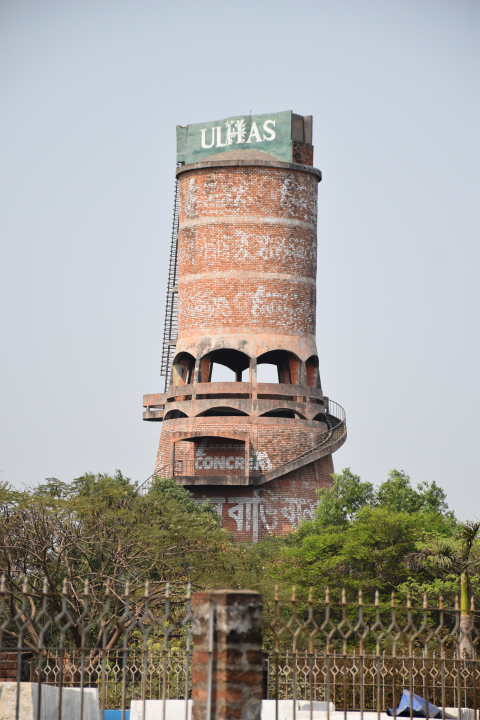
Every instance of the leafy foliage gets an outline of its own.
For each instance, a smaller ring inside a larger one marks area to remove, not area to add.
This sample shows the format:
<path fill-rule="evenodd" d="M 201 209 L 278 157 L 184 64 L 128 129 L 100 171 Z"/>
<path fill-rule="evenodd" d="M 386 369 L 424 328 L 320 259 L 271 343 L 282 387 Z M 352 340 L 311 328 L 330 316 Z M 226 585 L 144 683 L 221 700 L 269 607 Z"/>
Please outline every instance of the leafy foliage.
<path fill-rule="evenodd" d="M 451 568 L 446 567 L 441 578 L 431 565 L 418 563 L 414 567 L 409 560 L 424 546 L 435 538 L 445 543 L 455 543 L 461 531 L 447 505 L 445 493 L 434 483 L 423 483 L 414 488 L 409 477 L 402 471 L 392 470 L 384 483 L 376 490 L 370 482 L 364 482 L 348 468 L 341 473 L 333 475 L 334 483 L 331 488 L 319 490 L 319 502 L 313 519 L 302 523 L 299 528 L 286 539 L 280 558 L 270 570 L 278 583 L 285 586 L 296 585 L 304 597 L 311 586 L 317 598 L 323 595 L 328 587 L 337 596 L 344 587 L 352 600 L 361 588 L 365 597 L 373 600 L 374 591 L 379 590 L 381 599 L 388 600 L 394 590 L 404 595 L 412 589 L 417 593 L 437 594 L 440 587 L 453 604 L 456 587 Z"/>
<path fill-rule="evenodd" d="M 51 613 L 58 613 L 61 606 L 60 590 L 66 578 L 71 612 L 74 616 L 81 612 L 85 582 L 88 581 L 90 597 L 98 612 L 103 605 L 106 582 L 110 585 L 114 604 L 113 613 L 121 615 L 122 599 L 127 580 L 131 583 L 131 608 L 135 615 L 137 598 L 139 609 L 145 581 L 150 582 L 151 608 L 163 605 L 166 581 L 178 586 L 182 595 L 189 580 L 195 586 L 205 587 L 206 581 L 214 582 L 224 563 L 228 569 L 228 550 L 231 543 L 229 534 L 220 527 L 219 519 L 211 507 L 198 507 L 187 491 L 168 480 L 157 480 L 151 492 L 144 496 L 139 494 L 135 485 L 118 471 L 114 476 L 88 473 L 68 485 L 50 477 L 44 485 L 20 492 L 3 485 L 0 489 L 0 573 L 5 576 L 8 590 L 20 591 L 25 575 L 33 590 L 39 592 L 45 578 L 51 593 Z M 80 640 L 73 627 L 71 633 L 77 646 Z M 115 630 L 110 640 L 115 641 Z"/>
<path fill-rule="evenodd" d="M 410 478 L 402 471 L 393 470 L 389 473 L 388 478 L 376 491 L 372 483 L 362 481 L 360 477 L 352 473 L 350 468 L 346 468 L 342 473 L 333 475 L 334 484 L 332 488 L 319 490 L 319 504 L 316 510 L 316 518 L 323 526 L 345 526 L 355 518 L 360 510 L 367 508 L 381 507 L 393 512 L 420 513 L 430 513 L 439 514 L 454 521 L 453 513 L 448 509 L 446 501 L 446 494 L 435 482 L 418 484 L 417 489 L 412 487 Z"/>
<path fill-rule="evenodd" d="M 383 484 L 376 488 L 348 469 L 334 475 L 332 488 L 319 490 L 319 502 L 313 518 L 285 537 L 270 537 L 255 545 L 236 543 L 222 525 L 211 503 L 198 505 L 188 491 L 171 479 L 156 478 L 146 496 L 139 493 L 137 485 L 117 471 L 114 475 L 87 473 L 68 485 L 50 477 L 44 484 L 21 492 L 0 484 L 0 574 L 4 574 L 8 588 L 19 591 L 26 575 L 33 590 L 38 593 L 45 577 L 52 595 L 51 613 L 60 611 L 62 580 L 67 579 L 71 614 L 81 612 L 84 582 L 88 580 L 90 597 L 98 609 L 103 605 L 105 584 L 111 584 L 113 616 L 121 615 L 126 581 L 131 583 L 131 611 L 139 613 L 145 580 L 150 584 L 152 610 L 162 608 L 167 580 L 172 583 L 174 599 L 182 596 L 189 580 L 194 588 L 247 587 L 262 592 L 267 605 L 277 584 L 283 597 L 290 596 L 292 585 L 296 585 L 299 599 L 305 599 L 311 586 L 317 599 L 329 588 L 333 597 L 339 598 L 343 587 L 352 601 L 361 588 L 366 601 L 372 600 L 377 589 L 385 602 L 394 590 L 403 600 L 408 592 L 417 604 L 425 593 L 432 604 L 436 604 L 441 593 L 450 606 L 459 590 L 459 576 L 464 572 L 470 594 L 479 595 L 480 547 L 477 524 L 458 524 L 447 505 L 445 493 L 433 482 L 413 487 L 410 478 L 402 471 L 392 470 Z M 72 627 L 70 640 L 78 646 L 79 640 Z M 99 635 L 93 627 L 92 643 L 98 642 Z M 114 625 L 109 643 L 116 641 Z"/>

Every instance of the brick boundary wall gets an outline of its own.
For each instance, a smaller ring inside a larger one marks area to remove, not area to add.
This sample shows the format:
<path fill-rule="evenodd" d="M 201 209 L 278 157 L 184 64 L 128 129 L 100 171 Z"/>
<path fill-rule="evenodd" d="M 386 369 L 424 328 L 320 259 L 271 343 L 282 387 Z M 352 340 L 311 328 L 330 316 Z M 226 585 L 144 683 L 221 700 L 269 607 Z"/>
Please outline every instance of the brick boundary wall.
<path fill-rule="evenodd" d="M 263 689 L 262 612 L 262 598 L 259 593 L 247 590 L 219 590 L 193 593 L 192 609 L 195 620 L 193 631 L 194 649 L 192 656 L 192 720 L 206 720 L 207 711 L 209 664 L 211 668 L 211 712 L 208 720 L 260 720 Z M 212 625 L 210 634 L 210 616 Z"/>
<path fill-rule="evenodd" d="M 18 664 L 18 652 L 5 652 L 0 653 L 0 681 L 10 681 L 14 682 L 17 680 Z M 33 653 L 24 653 L 20 653 L 20 681 L 23 682 L 30 681 L 31 675 L 31 664 L 33 657 Z"/>

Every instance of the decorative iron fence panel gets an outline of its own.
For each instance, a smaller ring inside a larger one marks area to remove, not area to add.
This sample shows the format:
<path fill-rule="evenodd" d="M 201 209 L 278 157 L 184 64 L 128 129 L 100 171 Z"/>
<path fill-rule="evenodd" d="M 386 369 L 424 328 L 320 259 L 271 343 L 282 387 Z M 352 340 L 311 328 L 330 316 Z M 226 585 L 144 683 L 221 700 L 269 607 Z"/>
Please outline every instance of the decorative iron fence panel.
<path fill-rule="evenodd" d="M 398 705 L 403 689 L 416 694 L 441 708 L 445 718 L 445 707 L 471 707 L 477 720 L 477 691 L 480 681 L 478 653 L 478 618 L 473 603 L 468 618 L 460 613 L 459 607 L 444 608 L 441 598 L 437 606 L 412 607 L 409 597 L 403 606 L 395 601 L 364 603 L 361 594 L 357 603 L 347 603 L 344 593 L 339 603 L 331 601 L 328 594 L 323 601 L 297 600 L 294 592 L 291 601 L 265 601 L 263 606 L 265 659 L 264 690 L 265 698 L 310 701 L 333 702 L 337 710 L 383 712 Z M 38 688 L 39 698 L 43 688 L 58 688 L 58 720 L 62 720 L 62 693 L 79 689 L 81 719 L 84 689 L 97 688 L 100 709 L 128 709 L 132 701 L 187 699 L 192 697 L 192 658 L 195 625 L 190 587 L 184 595 L 178 587 L 173 598 L 169 585 L 133 590 L 110 587 L 74 592 L 65 585 L 61 593 L 49 591 L 46 583 L 41 593 L 25 581 L 22 589 L 8 588 L 4 579 L 0 584 L 0 682 L 0 696 L 16 683 L 18 719 L 21 684 L 27 682 Z M 211 662 L 216 651 L 213 613 L 209 620 L 211 627 Z"/>
<path fill-rule="evenodd" d="M 292 699 L 320 701 L 330 700 L 337 707 L 358 710 L 362 704 L 364 709 L 385 711 L 393 706 L 393 688 L 394 682 L 397 702 L 404 689 L 428 699 L 435 706 L 458 707 L 474 707 L 474 687 L 480 685 L 480 661 L 455 658 L 389 656 L 383 655 L 346 655 L 300 652 L 287 652 L 279 654 L 278 659 L 275 654 L 267 656 L 268 668 L 268 696 L 274 699 L 277 676 L 279 699 Z"/>

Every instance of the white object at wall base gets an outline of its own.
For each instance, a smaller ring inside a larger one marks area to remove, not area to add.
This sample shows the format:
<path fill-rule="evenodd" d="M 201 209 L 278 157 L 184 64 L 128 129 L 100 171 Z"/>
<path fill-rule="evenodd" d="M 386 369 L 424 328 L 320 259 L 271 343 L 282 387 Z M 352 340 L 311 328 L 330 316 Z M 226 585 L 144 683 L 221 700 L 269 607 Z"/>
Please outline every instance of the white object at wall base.
<path fill-rule="evenodd" d="M 130 708 L 130 720 L 163 720 L 163 700 L 132 700 Z M 185 720 L 185 700 L 181 699 L 169 699 L 165 701 L 166 705 L 165 720 Z M 187 720 L 191 720 L 192 704 L 192 700 L 188 699 L 188 715 Z M 144 704 L 145 706 L 145 717 L 144 714 Z"/>
<path fill-rule="evenodd" d="M 37 720 L 38 698 L 38 683 L 20 682 L 19 711 L 18 716 L 19 720 Z M 0 720 L 16 720 L 17 700 L 17 682 L 0 682 Z M 41 684 L 41 706 L 40 720 L 57 720 L 59 695 L 59 688 L 51 685 Z M 80 720 L 80 688 L 62 688 L 62 720 Z M 99 720 L 99 703 L 98 688 L 83 688 L 83 720 Z"/>
<path fill-rule="evenodd" d="M 130 720 L 163 720 L 163 700 L 145 700 L 145 718 L 143 714 L 144 702 L 140 700 L 134 700 L 131 704 Z M 170 699 L 166 701 L 166 707 L 165 720 L 185 720 L 185 700 Z M 293 720 L 293 700 L 278 700 L 278 720 Z M 275 720 L 276 714 L 275 700 L 262 700 L 261 720 Z M 314 720 L 326 718 L 327 702 L 313 702 Z M 299 720 L 304 716 L 310 718 L 309 703 L 304 701 L 297 701 L 296 716 Z M 191 720 L 192 701 L 189 699 L 187 720 Z M 333 720 L 334 704 L 330 703 L 331 716 Z"/>
<path fill-rule="evenodd" d="M 131 711 L 130 720 L 163 720 L 163 700 L 145 700 L 146 713 L 144 718 L 143 711 L 144 702 L 139 699 L 131 702 Z M 171 699 L 166 701 L 166 707 L 165 720 L 185 720 L 185 700 Z M 293 700 L 278 700 L 278 720 L 293 720 Z M 276 720 L 276 705 L 275 700 L 262 700 L 261 720 Z M 312 701 L 312 712 L 313 720 L 327 720 L 327 703 L 320 701 Z M 301 700 L 296 702 L 296 720 L 310 720 L 310 701 Z M 334 704 L 330 702 L 330 720 L 344 720 L 344 713 L 340 710 L 335 710 Z M 473 711 L 462 707 L 461 712 L 461 720 L 474 720 Z M 377 712 L 372 710 L 363 712 L 363 720 L 378 720 Z M 361 720 L 360 711 L 347 711 L 347 720 Z M 458 708 L 446 708 L 446 718 L 458 718 Z M 189 699 L 187 720 L 191 720 L 192 703 Z M 391 720 L 385 712 L 380 712 L 380 720 Z"/>

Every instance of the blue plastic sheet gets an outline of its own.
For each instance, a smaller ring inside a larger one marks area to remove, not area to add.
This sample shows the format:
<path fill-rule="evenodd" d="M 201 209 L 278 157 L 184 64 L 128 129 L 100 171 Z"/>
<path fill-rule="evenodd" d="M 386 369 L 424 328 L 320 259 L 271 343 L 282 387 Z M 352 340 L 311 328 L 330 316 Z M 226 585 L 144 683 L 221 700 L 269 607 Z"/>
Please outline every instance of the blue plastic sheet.
<path fill-rule="evenodd" d="M 425 699 L 415 694 L 410 695 L 410 691 L 404 690 L 395 714 L 401 717 L 410 717 L 410 708 L 412 708 L 412 716 L 424 718 L 426 717 L 426 703 Z M 442 716 L 442 713 L 441 709 L 430 703 L 428 703 L 428 718 L 438 718 Z M 388 709 L 386 713 L 390 716 L 394 715 L 394 709 Z"/>

